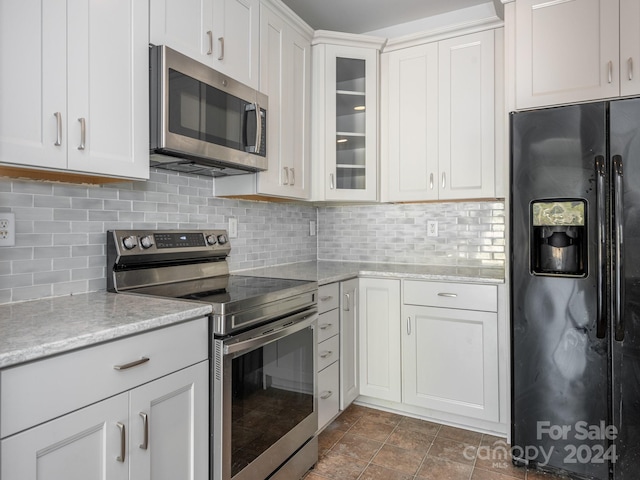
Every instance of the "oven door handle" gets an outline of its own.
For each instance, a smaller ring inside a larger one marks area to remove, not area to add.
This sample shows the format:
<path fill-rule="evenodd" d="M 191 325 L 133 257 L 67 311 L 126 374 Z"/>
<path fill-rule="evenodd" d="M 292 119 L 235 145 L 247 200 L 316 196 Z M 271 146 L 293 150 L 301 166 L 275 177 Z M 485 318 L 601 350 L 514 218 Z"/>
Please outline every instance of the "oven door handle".
<path fill-rule="evenodd" d="M 268 330 L 256 336 L 240 342 L 227 344 L 224 345 L 224 355 L 234 354 L 246 350 L 251 350 L 256 348 L 278 340 L 309 327 L 317 320 L 318 316 L 317 308 L 298 313 L 287 318 L 287 322 L 279 328 L 272 330 Z"/>

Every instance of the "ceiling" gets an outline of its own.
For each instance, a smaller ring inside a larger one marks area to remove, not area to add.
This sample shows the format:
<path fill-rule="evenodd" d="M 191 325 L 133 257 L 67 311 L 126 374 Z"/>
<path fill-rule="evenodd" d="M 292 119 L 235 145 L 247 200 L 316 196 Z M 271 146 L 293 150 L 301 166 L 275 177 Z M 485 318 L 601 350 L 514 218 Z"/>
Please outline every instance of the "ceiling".
<path fill-rule="evenodd" d="M 364 33 L 424 18 L 491 2 L 493 0 L 284 0 L 282 1 L 315 30 L 328 30 L 352 33 Z"/>

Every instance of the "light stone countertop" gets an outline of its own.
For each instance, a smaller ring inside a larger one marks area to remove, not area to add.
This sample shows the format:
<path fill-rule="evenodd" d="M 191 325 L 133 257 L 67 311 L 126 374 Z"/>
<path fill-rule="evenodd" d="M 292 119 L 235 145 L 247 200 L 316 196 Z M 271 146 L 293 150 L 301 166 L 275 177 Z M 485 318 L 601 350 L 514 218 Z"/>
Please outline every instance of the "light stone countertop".
<path fill-rule="evenodd" d="M 334 261 L 311 261 L 247 270 L 235 273 L 244 275 L 317 281 L 319 285 L 331 283 L 361 276 L 397 278 L 408 278 L 412 279 L 451 282 L 497 284 L 504 283 L 504 272 L 503 268 L 486 267 L 445 266 L 377 263 L 358 263 Z"/>
<path fill-rule="evenodd" d="M 211 313 L 211 305 L 134 295 L 111 293 L 102 291 L 90 293 L 0 305 L 0 368 L 7 367 L 115 339 L 192 319 L 200 318 Z"/>

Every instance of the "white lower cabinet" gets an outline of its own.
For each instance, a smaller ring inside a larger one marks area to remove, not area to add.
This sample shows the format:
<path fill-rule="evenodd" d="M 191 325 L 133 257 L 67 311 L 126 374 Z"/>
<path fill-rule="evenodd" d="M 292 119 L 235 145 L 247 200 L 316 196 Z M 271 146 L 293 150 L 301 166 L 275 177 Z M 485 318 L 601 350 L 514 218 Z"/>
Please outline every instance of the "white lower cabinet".
<path fill-rule="evenodd" d="M 207 349 L 207 323 L 205 318 L 193 321 L 5 370 L 0 372 L 1 411 L 3 420 L 16 416 L 19 421 L 3 422 L 3 437 L 0 441 L 0 479 L 5 480 L 83 480 L 88 478 L 110 480 L 128 479 L 137 480 L 205 480 L 208 476 L 209 391 Z M 82 408 L 76 408 L 63 399 L 83 395 Z M 47 417 L 38 414 L 29 404 L 35 401 L 30 397 L 36 397 Z"/>
<path fill-rule="evenodd" d="M 343 410 L 347 408 L 359 395 L 358 348 L 358 278 L 319 286 L 318 353 L 318 425 L 320 431 Z"/>
<path fill-rule="evenodd" d="M 368 278 L 359 278 L 359 314 L 360 339 L 359 346 L 360 394 L 395 402 L 401 402 L 401 380 L 400 297 L 400 280 Z"/>
<path fill-rule="evenodd" d="M 413 414 L 468 426 L 480 425 L 484 428 L 494 428 L 500 420 L 499 411 L 499 336 L 497 286 L 410 280 L 361 278 L 359 290 L 360 298 L 360 393 L 382 406 L 408 411 Z"/>

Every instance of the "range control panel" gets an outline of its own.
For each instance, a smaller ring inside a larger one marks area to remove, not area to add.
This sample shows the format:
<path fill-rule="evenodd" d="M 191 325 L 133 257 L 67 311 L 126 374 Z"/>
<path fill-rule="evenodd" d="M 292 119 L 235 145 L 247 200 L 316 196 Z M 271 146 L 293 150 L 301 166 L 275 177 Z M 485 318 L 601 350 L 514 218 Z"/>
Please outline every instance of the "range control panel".
<path fill-rule="evenodd" d="M 117 230 L 107 232 L 107 248 L 118 256 L 143 255 L 163 255 L 170 256 L 177 253 L 183 254 L 188 252 L 226 256 L 230 250 L 229 238 L 226 230 L 159 230 L 155 231 L 139 230 Z"/>

